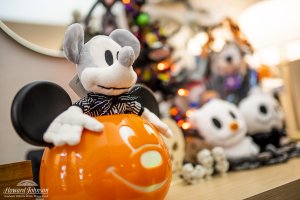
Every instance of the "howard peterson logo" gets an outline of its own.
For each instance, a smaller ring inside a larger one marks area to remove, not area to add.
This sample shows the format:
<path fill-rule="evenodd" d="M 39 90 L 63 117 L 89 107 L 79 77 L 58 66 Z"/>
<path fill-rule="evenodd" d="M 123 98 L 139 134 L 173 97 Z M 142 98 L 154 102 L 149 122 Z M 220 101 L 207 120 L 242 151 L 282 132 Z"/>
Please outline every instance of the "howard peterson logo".
<path fill-rule="evenodd" d="M 22 180 L 15 186 L 17 187 L 6 187 L 3 191 L 3 197 L 6 198 L 41 198 L 48 197 L 48 189 L 42 188 L 40 189 L 36 187 L 38 186 L 34 181 L 30 180 Z"/>

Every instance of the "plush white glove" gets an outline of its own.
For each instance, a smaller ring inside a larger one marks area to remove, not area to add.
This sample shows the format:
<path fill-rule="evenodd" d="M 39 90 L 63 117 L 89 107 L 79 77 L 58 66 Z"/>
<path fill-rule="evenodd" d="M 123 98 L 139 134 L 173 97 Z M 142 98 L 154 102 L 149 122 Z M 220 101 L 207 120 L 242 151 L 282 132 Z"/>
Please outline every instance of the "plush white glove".
<path fill-rule="evenodd" d="M 141 117 L 147 120 L 162 134 L 167 137 L 172 137 L 173 135 L 172 131 L 169 129 L 167 125 L 158 118 L 155 114 L 151 112 L 146 108 L 144 108 L 144 111 Z"/>
<path fill-rule="evenodd" d="M 71 106 L 70 108 L 62 113 L 54 119 L 45 133 L 43 137 L 44 140 L 49 143 L 52 143 L 56 146 L 61 146 L 66 144 L 71 145 L 76 145 L 80 142 L 81 138 L 82 130 L 85 128 L 89 130 L 99 132 L 103 130 L 103 125 L 98 121 L 94 118 L 88 115 L 84 114 L 80 108 L 76 106 Z"/>

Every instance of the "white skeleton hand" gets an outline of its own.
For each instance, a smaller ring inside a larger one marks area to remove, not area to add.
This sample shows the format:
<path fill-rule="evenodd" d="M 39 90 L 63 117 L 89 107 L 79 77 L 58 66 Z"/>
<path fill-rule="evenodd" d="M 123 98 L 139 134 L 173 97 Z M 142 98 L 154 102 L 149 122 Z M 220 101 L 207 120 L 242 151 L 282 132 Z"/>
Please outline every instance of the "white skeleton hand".
<path fill-rule="evenodd" d="M 147 120 L 162 134 L 167 137 L 172 137 L 173 135 L 173 134 L 166 124 L 159 119 L 155 114 L 151 112 L 146 108 L 144 108 L 144 111 L 141 117 Z"/>
<path fill-rule="evenodd" d="M 90 129 L 88 130 L 99 132 L 103 129 L 103 125 L 95 119 L 83 113 L 79 107 L 75 106 L 71 106 L 68 110 L 65 111 L 55 118 L 48 128 L 43 137 L 44 140 L 49 143 L 53 143 L 56 146 L 61 146 L 66 144 L 71 145 L 77 145 L 80 141 L 83 128 Z"/>

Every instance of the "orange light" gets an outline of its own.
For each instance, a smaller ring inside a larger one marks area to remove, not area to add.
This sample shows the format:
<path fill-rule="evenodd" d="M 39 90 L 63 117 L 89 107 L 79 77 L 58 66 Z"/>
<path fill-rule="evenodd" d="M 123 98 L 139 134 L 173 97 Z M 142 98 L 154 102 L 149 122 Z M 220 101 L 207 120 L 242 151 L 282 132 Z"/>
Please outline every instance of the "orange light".
<path fill-rule="evenodd" d="M 190 128 L 191 126 L 190 122 L 185 122 L 182 124 L 182 128 L 185 129 L 185 130 Z"/>
<path fill-rule="evenodd" d="M 183 121 L 182 119 L 177 122 L 177 123 L 179 127 L 183 127 L 182 126 L 184 123 L 184 119 Z"/>
<path fill-rule="evenodd" d="M 125 4 L 130 4 L 130 0 L 122 0 L 122 3 Z"/>
<path fill-rule="evenodd" d="M 161 71 L 165 70 L 166 69 L 166 65 L 164 63 L 160 63 L 157 65 L 157 69 Z"/>
<path fill-rule="evenodd" d="M 176 64 L 172 64 L 171 67 L 170 67 L 172 72 L 176 72 L 177 68 L 176 70 L 177 67 Z"/>
<path fill-rule="evenodd" d="M 186 114 L 187 117 L 190 117 L 194 111 L 195 110 L 187 110 L 185 114 Z"/>
<path fill-rule="evenodd" d="M 185 89 L 181 89 L 183 88 L 179 89 L 177 93 L 178 93 L 179 96 L 188 96 L 189 95 L 189 91 Z"/>
<path fill-rule="evenodd" d="M 173 116 L 176 116 L 178 113 L 177 107 L 176 109 L 175 107 L 170 110 L 170 114 Z"/>

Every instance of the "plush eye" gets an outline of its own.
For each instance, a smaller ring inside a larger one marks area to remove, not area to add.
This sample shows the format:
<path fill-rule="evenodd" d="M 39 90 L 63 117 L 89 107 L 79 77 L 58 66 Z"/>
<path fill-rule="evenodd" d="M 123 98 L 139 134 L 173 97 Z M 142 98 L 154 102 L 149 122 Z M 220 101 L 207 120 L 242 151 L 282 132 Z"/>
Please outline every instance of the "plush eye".
<path fill-rule="evenodd" d="M 236 115 L 231 111 L 229 111 L 229 114 L 233 117 L 231 118 L 236 119 Z"/>
<path fill-rule="evenodd" d="M 113 55 L 111 51 L 110 50 L 106 50 L 105 53 L 105 59 L 106 63 L 110 66 L 113 64 Z"/>
<path fill-rule="evenodd" d="M 116 57 L 118 61 L 119 52 L 118 50 L 116 56 Z"/>
<path fill-rule="evenodd" d="M 213 119 L 212 117 L 212 121 L 215 127 L 219 129 L 223 128 L 222 127 L 222 124 L 221 123 L 218 119 L 214 117 Z"/>
<path fill-rule="evenodd" d="M 268 112 L 268 111 L 267 107 L 263 104 L 262 103 L 259 107 L 259 111 L 263 114 L 267 114 Z"/>

